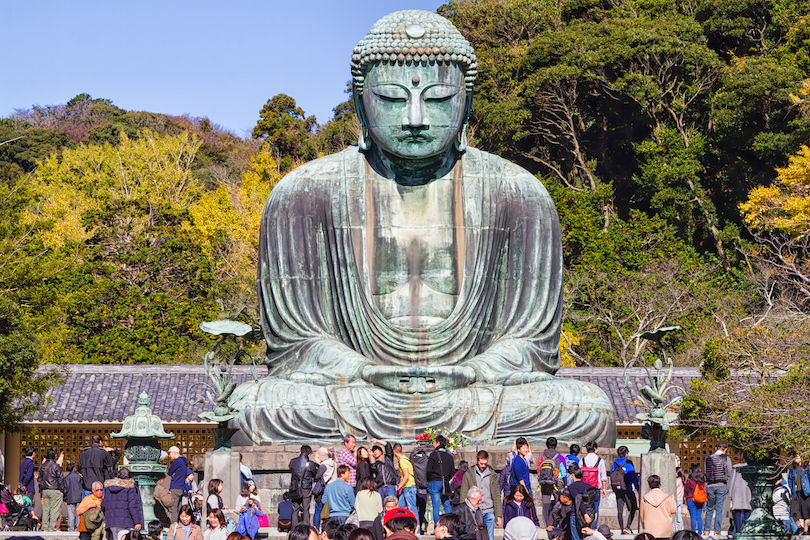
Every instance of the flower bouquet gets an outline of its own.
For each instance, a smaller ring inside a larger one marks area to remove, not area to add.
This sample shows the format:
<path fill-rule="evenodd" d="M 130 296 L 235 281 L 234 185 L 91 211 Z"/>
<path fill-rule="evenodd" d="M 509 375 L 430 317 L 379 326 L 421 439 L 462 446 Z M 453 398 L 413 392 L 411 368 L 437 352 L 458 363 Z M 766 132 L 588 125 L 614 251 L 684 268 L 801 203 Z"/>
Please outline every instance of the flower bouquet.
<path fill-rule="evenodd" d="M 455 432 L 450 432 L 445 426 L 441 431 L 432 428 L 428 428 L 422 433 L 415 437 L 416 444 L 422 444 L 433 443 L 438 435 L 443 435 L 447 441 L 446 447 L 451 453 L 456 454 L 458 450 L 466 444 L 466 439 L 461 433 Z"/>

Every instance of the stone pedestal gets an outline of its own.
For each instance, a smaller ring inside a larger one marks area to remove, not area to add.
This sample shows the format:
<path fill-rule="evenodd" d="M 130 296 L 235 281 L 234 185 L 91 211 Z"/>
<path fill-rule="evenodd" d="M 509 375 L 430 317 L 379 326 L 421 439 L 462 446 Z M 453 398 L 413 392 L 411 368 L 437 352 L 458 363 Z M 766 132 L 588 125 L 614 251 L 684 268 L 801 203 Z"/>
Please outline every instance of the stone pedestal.
<path fill-rule="evenodd" d="M 205 486 L 203 487 L 204 507 L 208 497 L 207 485 L 210 480 L 215 479 L 219 479 L 223 481 L 223 491 L 220 495 L 225 505 L 233 509 L 237 497 L 240 493 L 240 452 L 219 451 L 208 451 L 205 455 L 204 470 Z"/>
<path fill-rule="evenodd" d="M 661 480 L 661 489 L 674 497 L 676 494 L 676 469 L 679 465 L 679 459 L 677 455 L 665 452 L 652 452 L 641 455 L 640 487 L 642 497 L 647 494 L 650 490 L 647 479 L 653 475 L 658 475 Z"/>

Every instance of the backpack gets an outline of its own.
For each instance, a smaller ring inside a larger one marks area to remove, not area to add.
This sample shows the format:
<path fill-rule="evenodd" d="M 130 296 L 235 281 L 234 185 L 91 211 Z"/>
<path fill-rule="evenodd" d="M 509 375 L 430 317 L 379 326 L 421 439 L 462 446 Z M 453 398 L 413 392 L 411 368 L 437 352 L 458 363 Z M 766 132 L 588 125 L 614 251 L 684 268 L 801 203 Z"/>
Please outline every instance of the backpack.
<path fill-rule="evenodd" d="M 583 460 L 581 468 L 583 476 L 583 481 L 598 489 L 599 487 L 599 466 L 602 460 L 600 456 L 595 466 L 591 467 L 584 466 L 584 462 Z"/>
<path fill-rule="evenodd" d="M 703 484 L 697 483 L 693 495 L 693 502 L 697 504 L 707 503 L 707 493 Z"/>
<path fill-rule="evenodd" d="M 426 454 L 413 453 L 410 458 L 414 471 L 414 477 L 417 489 L 427 489 L 428 485 L 427 476 L 427 465 L 430 457 Z"/>
<path fill-rule="evenodd" d="M 289 532 L 292 528 L 292 521 L 294 510 L 292 501 L 288 500 L 280 503 L 278 507 L 279 512 L 277 528 L 281 532 Z"/>
<path fill-rule="evenodd" d="M 596 488 L 590 487 L 583 493 L 577 495 L 574 502 L 577 519 L 581 525 L 590 527 L 596 523 L 596 503 L 598 500 L 598 492 Z M 585 513 L 590 517 L 590 522 L 585 519 Z"/>
<path fill-rule="evenodd" d="M 559 468 L 555 457 L 550 458 L 546 457 L 543 460 L 538 466 L 537 472 L 538 476 L 538 483 L 542 486 L 554 486 L 556 487 L 559 475 Z"/>
<path fill-rule="evenodd" d="M 613 490 L 627 490 L 626 474 L 623 467 L 627 462 L 627 458 L 625 456 L 623 464 L 619 464 L 619 457 L 613 464 L 610 474 L 610 483 Z"/>

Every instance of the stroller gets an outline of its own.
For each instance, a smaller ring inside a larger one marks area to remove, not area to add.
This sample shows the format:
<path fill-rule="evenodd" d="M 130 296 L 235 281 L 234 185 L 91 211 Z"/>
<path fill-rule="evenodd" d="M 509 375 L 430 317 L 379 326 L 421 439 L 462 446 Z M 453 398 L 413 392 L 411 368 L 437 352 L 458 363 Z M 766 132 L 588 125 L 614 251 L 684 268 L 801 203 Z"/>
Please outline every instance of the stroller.
<path fill-rule="evenodd" d="M 31 517 L 30 511 L 25 506 L 20 504 L 15 501 L 8 486 L 0 484 L 0 502 L 6 506 L 8 513 L 0 515 L 2 519 L 3 530 L 35 530 L 35 525 Z"/>

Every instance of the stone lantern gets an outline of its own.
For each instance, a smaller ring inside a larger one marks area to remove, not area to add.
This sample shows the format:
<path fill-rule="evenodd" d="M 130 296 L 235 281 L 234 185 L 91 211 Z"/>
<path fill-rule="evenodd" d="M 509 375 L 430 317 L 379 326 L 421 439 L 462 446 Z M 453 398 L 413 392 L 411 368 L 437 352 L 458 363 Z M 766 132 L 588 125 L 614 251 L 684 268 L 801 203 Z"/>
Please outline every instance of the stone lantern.
<path fill-rule="evenodd" d="M 125 467 L 129 469 L 131 477 L 137 482 L 143 506 L 145 523 L 155 519 L 154 508 L 155 501 L 153 494 L 156 483 L 164 477 L 168 467 L 159 463 L 161 456 L 160 439 L 174 439 L 174 434 L 165 432 L 160 418 L 152 414 L 152 410 L 148 407 L 150 400 L 147 392 L 142 392 L 138 399 L 138 405 L 134 414 L 125 418 L 120 432 L 109 434 L 114 438 L 123 438 L 128 440 L 123 453 L 129 463 Z"/>

